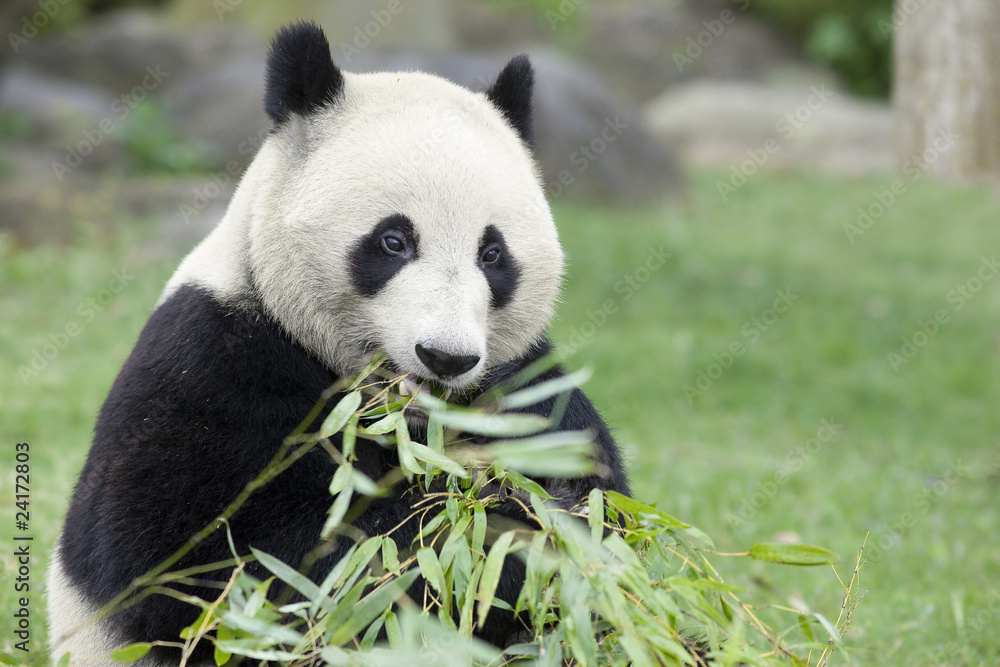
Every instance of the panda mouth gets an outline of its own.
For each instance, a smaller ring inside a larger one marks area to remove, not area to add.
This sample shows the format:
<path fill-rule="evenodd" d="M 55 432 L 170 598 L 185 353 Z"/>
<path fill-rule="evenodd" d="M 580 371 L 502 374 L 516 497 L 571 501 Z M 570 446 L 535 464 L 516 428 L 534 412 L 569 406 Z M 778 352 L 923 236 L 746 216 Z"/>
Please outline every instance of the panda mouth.
<path fill-rule="evenodd" d="M 422 376 L 411 369 L 404 369 L 388 355 L 382 352 L 385 356 L 382 366 L 382 371 L 375 374 L 380 378 L 376 383 L 384 385 L 395 385 L 389 390 L 404 399 L 422 393 L 455 405 L 468 405 L 472 395 L 476 393 L 477 383 L 473 382 L 467 386 L 461 387 L 451 386 L 439 380 Z M 377 350 L 375 345 L 370 346 Z"/>
<path fill-rule="evenodd" d="M 397 393 L 401 396 L 410 396 L 422 392 L 441 399 L 447 401 L 458 392 L 449 387 L 440 384 L 435 381 L 416 378 L 409 376 L 405 376 L 400 379 L 396 389 Z"/>

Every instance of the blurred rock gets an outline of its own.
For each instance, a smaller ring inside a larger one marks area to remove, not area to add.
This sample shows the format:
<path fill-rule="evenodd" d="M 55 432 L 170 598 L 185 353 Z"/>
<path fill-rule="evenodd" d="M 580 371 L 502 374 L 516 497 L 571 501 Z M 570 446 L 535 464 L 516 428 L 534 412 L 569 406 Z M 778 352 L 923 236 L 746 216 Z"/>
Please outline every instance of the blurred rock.
<path fill-rule="evenodd" d="M 119 163 L 125 154 L 121 124 L 111 111 L 113 100 L 108 92 L 94 85 L 56 78 L 17 64 L 0 73 L 0 110 L 25 126 L 21 136 L 16 133 L 6 138 L 4 149 L 7 164 L 22 178 L 30 178 L 47 184 L 61 185 L 65 177 L 79 168 L 80 172 L 96 172 Z"/>
<path fill-rule="evenodd" d="M 0 226 L 24 243 L 65 240 L 78 220 L 100 226 L 147 216 L 162 219 L 166 245 L 184 248 L 204 234 L 223 214 L 236 181 L 267 135 L 270 125 L 262 106 L 265 40 L 235 22 L 184 28 L 156 12 L 136 9 L 109 13 L 65 32 L 42 32 L 20 46 L 17 55 L 0 74 L 0 107 L 30 120 L 30 132 L 8 139 L 4 149 L 5 181 L 0 188 Z M 585 66 L 546 49 L 529 49 L 536 69 L 536 155 L 552 198 L 636 203 L 667 196 L 682 187 L 683 176 L 672 148 L 652 135 L 636 108 L 615 94 Z M 344 57 L 333 29 L 331 40 L 335 60 L 348 71 L 419 69 L 436 73 L 474 90 L 484 90 L 519 47 L 496 48 L 497 57 L 421 49 L 422 55 L 375 55 L 375 47 Z M 141 127 L 128 127 L 134 111 L 149 99 L 164 113 L 169 127 L 150 127 L 154 135 L 178 132 L 177 145 L 189 142 L 207 148 L 218 168 L 211 174 L 188 176 L 134 173 L 128 165 L 161 136 L 145 137 Z M 475 22 L 480 49 L 493 29 L 483 13 L 464 0 L 467 11 L 452 13 L 447 0 L 437 0 L 438 14 L 461 17 L 447 26 L 448 34 L 468 34 Z M 404 22 L 395 22 L 400 41 L 384 37 L 399 47 L 407 46 Z M 538 26 L 528 34 L 508 31 L 502 42 L 539 34 Z"/>
<path fill-rule="evenodd" d="M 263 107 L 265 49 L 261 46 L 243 48 L 213 63 L 189 70 L 181 70 L 162 93 L 162 100 L 173 122 L 187 136 L 207 148 L 211 156 L 222 166 L 235 160 L 241 169 L 248 165 L 270 130 L 270 122 Z"/>
<path fill-rule="evenodd" d="M 664 93 L 645 108 L 645 119 L 662 139 L 675 144 L 687 165 L 730 167 L 752 160 L 760 168 L 802 168 L 835 173 L 853 174 L 891 169 L 891 116 L 888 104 L 857 100 L 826 84 L 801 85 L 786 88 L 765 86 L 761 84 L 700 81 L 676 87 Z"/>
<path fill-rule="evenodd" d="M 445 52 L 461 50 L 453 21 L 452 0 L 420 0 L 416 2 L 402 0 L 390 8 L 389 0 L 350 0 L 350 2 L 316 2 L 314 11 L 306 14 L 322 25 L 331 45 L 331 49 L 338 64 L 344 67 L 344 56 L 356 50 L 364 50 L 376 43 L 378 49 L 396 51 Z"/>
<path fill-rule="evenodd" d="M 35 14 L 39 9 L 34 0 L 5 0 L 0 5 L 0 36 L 3 36 L 5 43 L 4 48 L 0 48 L 0 69 L 1 71 L 7 62 L 19 53 L 21 41 L 25 36 L 35 30 L 34 21 Z"/>
<path fill-rule="evenodd" d="M 501 52 L 522 44 L 548 44 L 553 36 L 552 30 L 547 26 L 543 15 L 533 12 L 500 10 L 496 4 L 480 2 L 482 0 L 450 0 L 453 31 L 458 42 L 458 49 L 483 52 Z"/>
<path fill-rule="evenodd" d="M 165 81 L 172 81 L 178 73 L 213 66 L 238 51 L 255 45 L 256 39 L 247 31 L 216 25 L 187 30 L 171 23 L 158 13 L 142 10 L 124 10 L 107 14 L 79 26 L 68 33 L 42 34 L 23 47 L 20 59 L 53 76 L 99 86 L 117 95 L 126 94 L 143 81 L 150 66 L 166 73 Z"/>
<path fill-rule="evenodd" d="M 613 0 L 600 3 L 588 3 L 582 12 L 582 35 L 580 41 L 583 58 L 596 66 L 597 70 L 620 91 L 641 102 L 647 101 L 674 85 L 696 78 L 754 81 L 766 81 L 775 69 L 789 66 L 798 62 L 795 53 L 774 30 L 745 10 L 744 2 L 683 2 L 679 0 Z"/>
<path fill-rule="evenodd" d="M 69 34 L 41 35 L 23 47 L 15 66 L 0 75 L 0 107 L 25 113 L 35 126 L 37 142 L 63 149 L 63 157 L 82 142 L 87 153 L 78 165 L 81 171 L 99 171 L 123 157 L 124 125 L 138 106 L 149 101 L 156 103 L 175 132 L 205 148 L 219 166 L 238 156 L 242 168 L 254 154 L 268 125 L 262 102 L 264 46 L 248 31 L 232 26 L 211 26 L 185 31 L 150 11 L 118 11 L 79 27 Z M 252 133 L 252 142 L 243 143 Z"/>
<path fill-rule="evenodd" d="M 211 230 L 222 217 L 234 189 L 232 182 L 216 188 L 211 176 L 119 178 L 81 174 L 75 178 L 76 188 L 64 187 L 49 180 L 21 179 L 0 183 L 0 233 L 10 233 L 20 245 L 33 245 L 41 243 L 62 243 L 70 240 L 78 224 L 112 233 L 116 225 L 138 220 L 161 219 L 162 236 L 154 244 L 173 252 L 188 250 Z"/>
<path fill-rule="evenodd" d="M 109 113 L 109 96 L 107 92 L 93 85 L 57 78 L 17 65 L 0 72 L 0 109 L 24 114 L 31 120 L 34 130 L 50 136 L 60 134 L 67 125 L 80 128 L 96 126 L 103 117 Z"/>
<path fill-rule="evenodd" d="M 599 199 L 620 203 L 637 203 L 671 195 L 683 186 L 682 171 L 669 143 L 659 141 L 646 126 L 638 111 L 614 95 L 593 75 L 584 68 L 548 50 L 528 49 L 536 73 L 534 106 L 535 110 L 536 155 L 552 199 Z M 374 54 L 365 52 L 351 63 L 359 71 L 398 70 L 420 70 L 434 73 L 476 91 L 484 90 L 495 79 L 508 57 L 491 57 L 466 54 Z"/>

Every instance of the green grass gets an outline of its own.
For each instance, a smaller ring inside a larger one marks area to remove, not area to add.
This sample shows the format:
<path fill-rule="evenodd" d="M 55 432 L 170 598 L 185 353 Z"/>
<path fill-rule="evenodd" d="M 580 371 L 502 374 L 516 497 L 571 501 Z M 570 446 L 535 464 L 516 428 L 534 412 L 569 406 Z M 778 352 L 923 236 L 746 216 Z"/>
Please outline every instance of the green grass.
<path fill-rule="evenodd" d="M 687 202 L 648 213 L 558 207 L 556 213 L 569 260 L 569 276 L 552 339 L 578 349 L 570 365 L 592 364 L 596 374 L 585 388 L 615 428 L 630 460 L 635 494 L 707 531 L 722 551 L 738 551 L 782 533 L 795 533 L 808 543 L 832 548 L 849 562 L 869 531 L 874 559 L 862 569 L 862 582 L 871 588 L 847 636 L 859 664 L 995 664 L 1000 657 L 1000 450 L 997 446 L 1000 423 L 1000 280 L 991 280 L 957 312 L 947 292 L 976 274 L 982 257 L 1000 253 L 1000 207 L 989 193 L 918 182 L 852 245 L 843 229 L 891 180 L 758 175 L 723 204 L 716 195 L 715 175 L 700 175 Z M 0 249 L 0 353 L 5 371 L 0 379 L 0 541 L 0 648 L 11 644 L 13 502 L 13 444 L 31 442 L 32 584 L 41 583 L 49 549 L 88 445 L 96 411 L 178 259 L 150 252 L 150 232 L 141 230 L 111 240 L 87 234 L 67 248 Z M 759 601 L 810 608 L 836 618 L 842 589 L 829 569 L 800 569 L 716 558 L 728 580 L 751 589 Z M 950 318 L 908 364 L 894 370 L 887 357 L 941 308 Z M 25 384 L 17 370 L 71 321 L 82 328 L 47 366 Z M 121 267 L 134 277 L 91 322 L 78 313 L 79 305 L 100 294 Z M 704 392 L 689 398 L 684 391 L 735 342 L 744 349 Z M 32 589 L 33 646 L 45 641 L 42 596 Z M 838 426 L 833 437 L 795 453 L 820 431 L 824 419 Z M 777 289 L 795 296 L 787 311 L 769 318 Z M 637 271 L 661 245 L 668 258 L 648 275 Z M 954 460 L 965 466 L 961 478 L 945 477 Z M 767 330 L 753 322 L 767 317 Z"/>
<path fill-rule="evenodd" d="M 561 229 L 571 260 L 565 300 L 552 337 L 566 342 L 607 298 L 619 307 L 575 358 L 596 368 L 588 390 L 630 453 L 635 494 L 692 521 L 715 538 L 720 549 L 737 551 L 787 530 L 851 558 L 869 530 L 879 560 L 864 567 L 861 579 L 871 588 L 848 636 L 861 664 L 996 664 L 1000 651 L 1000 515 L 997 501 L 1000 314 L 1000 278 L 990 282 L 957 313 L 947 299 L 948 290 L 974 276 L 984 256 L 1000 251 L 1000 208 L 990 194 L 923 183 L 913 188 L 852 245 L 843 229 L 889 180 L 758 176 L 723 205 L 716 197 L 713 177 L 699 179 L 690 205 L 647 216 L 561 211 Z M 732 582 L 773 592 L 784 605 L 801 599 L 820 612 L 836 614 L 841 588 L 829 572 L 755 566 L 752 571 L 728 573 Z M 887 357 L 942 307 L 951 317 L 909 363 L 893 371 Z M 673 254 L 629 300 L 614 285 L 645 262 L 649 245 Z M 746 348 L 703 394 L 688 400 L 683 389 L 736 341 Z M 778 289 L 787 289 L 798 298 L 754 341 L 740 330 L 770 308 Z M 788 479 L 774 476 L 819 429 L 824 418 L 841 426 L 833 438 L 794 460 Z M 968 475 L 951 483 L 939 480 L 957 459 L 967 467 Z M 895 538 L 890 527 L 905 520 L 908 526 Z M 760 506 L 739 514 L 745 500 Z"/>

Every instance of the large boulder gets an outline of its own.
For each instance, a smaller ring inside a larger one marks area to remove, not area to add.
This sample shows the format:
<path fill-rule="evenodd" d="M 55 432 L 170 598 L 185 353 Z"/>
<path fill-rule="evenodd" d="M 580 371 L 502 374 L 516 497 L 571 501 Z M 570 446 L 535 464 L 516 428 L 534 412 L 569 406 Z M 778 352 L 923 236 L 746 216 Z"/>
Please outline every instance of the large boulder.
<path fill-rule="evenodd" d="M 772 29 L 747 10 L 750 3 L 742 1 L 609 0 L 588 3 L 580 8 L 580 48 L 583 59 L 594 66 L 620 92 L 640 102 L 646 102 L 670 87 L 694 79 L 706 78 L 720 80 L 765 81 L 784 69 L 799 67 L 799 59 L 795 51 Z M 571 25 L 556 24 L 557 29 L 571 30 Z"/>
<path fill-rule="evenodd" d="M 111 94 L 99 87 L 89 84 L 55 77 L 19 64 L 15 64 L 0 73 L 0 109 L 22 115 L 30 120 L 33 131 L 46 137 L 55 136 L 62 138 L 66 128 L 81 129 L 98 126 L 101 119 L 110 114 Z"/>
<path fill-rule="evenodd" d="M 19 60 L 56 77 L 99 86 L 115 94 L 126 94 L 145 79 L 151 66 L 164 74 L 162 82 L 169 84 L 178 74 L 212 65 L 242 49 L 257 46 L 257 39 L 250 33 L 230 25 L 208 25 L 187 29 L 173 23 L 158 13 L 142 10 L 124 10 L 110 13 L 80 25 L 67 32 L 41 35 L 23 47 Z"/>
<path fill-rule="evenodd" d="M 28 115 L 36 132 L 34 139 L 39 146 L 58 147 L 71 162 L 79 162 L 80 172 L 98 171 L 127 157 L 128 127 L 144 104 L 154 103 L 160 112 L 149 115 L 163 125 L 152 130 L 177 136 L 179 144 L 203 149 L 214 164 L 223 168 L 232 156 L 240 156 L 240 170 L 255 152 L 268 125 L 262 106 L 263 45 L 248 31 L 232 26 L 209 25 L 187 30 L 149 11 L 128 10 L 109 14 L 60 34 L 42 34 L 23 46 L 15 64 L 0 74 L 0 106 Z M 80 161 L 67 149 L 82 148 Z M 241 145 L 252 133 L 252 142 Z"/>
<path fill-rule="evenodd" d="M 827 83 L 777 87 L 760 84 L 713 81 L 698 81 L 672 88 L 651 102 L 645 109 L 646 122 L 661 138 L 676 145 L 686 164 L 740 169 L 746 164 L 744 171 L 760 168 L 799 168 L 850 174 L 892 169 L 891 151 L 892 131 L 890 108 L 887 104 L 853 98 Z"/>

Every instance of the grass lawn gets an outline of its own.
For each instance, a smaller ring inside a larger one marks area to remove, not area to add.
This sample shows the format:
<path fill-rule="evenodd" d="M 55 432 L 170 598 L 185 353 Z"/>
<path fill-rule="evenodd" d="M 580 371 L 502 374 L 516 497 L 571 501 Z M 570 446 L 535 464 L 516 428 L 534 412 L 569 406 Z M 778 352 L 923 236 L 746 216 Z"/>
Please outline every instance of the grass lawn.
<path fill-rule="evenodd" d="M 869 591 L 848 635 L 855 662 L 864 665 L 995 665 L 1000 658 L 1000 410 L 1000 288 L 991 259 L 1000 252 L 1000 206 L 988 192 L 917 182 L 852 242 L 845 230 L 892 180 L 759 175 L 722 203 L 712 173 L 694 178 L 690 200 L 655 211 L 636 212 L 560 207 L 556 210 L 570 270 L 552 339 L 575 352 L 570 365 L 593 365 L 595 374 L 586 388 L 612 425 L 630 460 L 635 495 L 700 526 L 724 553 L 745 550 L 754 543 L 790 535 L 840 553 L 845 574 L 867 534 L 870 559 L 860 575 Z M 44 647 L 44 604 L 39 590 L 51 545 L 88 446 L 96 412 L 181 254 L 163 256 L 146 229 L 108 237 L 86 232 L 70 247 L 0 248 L 0 349 L 4 372 L 0 378 L 0 541 L 0 651 L 12 649 L 12 614 L 17 608 L 13 533 L 31 536 L 31 647 Z M 790 568 L 721 557 L 716 560 L 727 580 L 747 587 L 756 601 L 814 610 L 836 619 L 842 590 L 831 570 Z M 30 442 L 30 529 L 14 529 L 14 444 Z M 37 374 L 24 374 L 38 351 Z"/>

